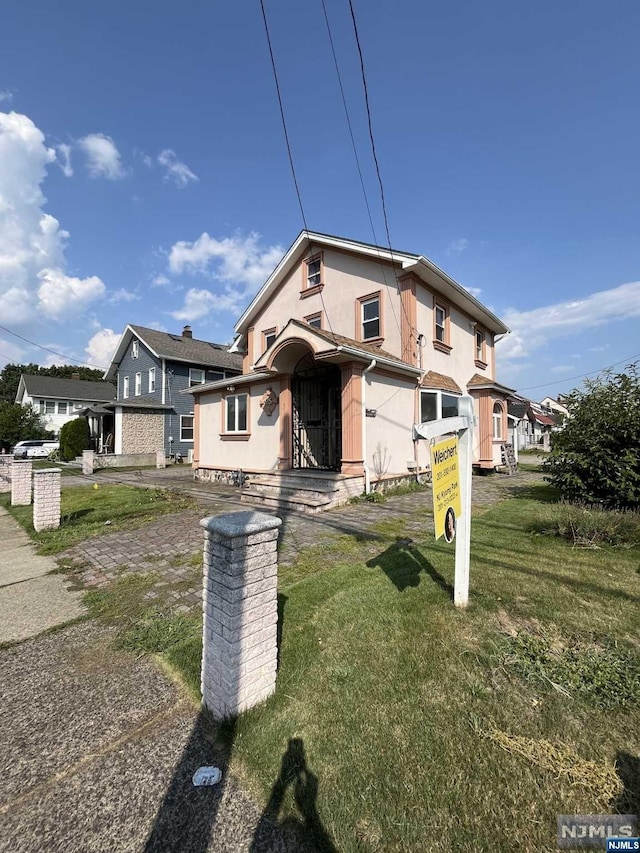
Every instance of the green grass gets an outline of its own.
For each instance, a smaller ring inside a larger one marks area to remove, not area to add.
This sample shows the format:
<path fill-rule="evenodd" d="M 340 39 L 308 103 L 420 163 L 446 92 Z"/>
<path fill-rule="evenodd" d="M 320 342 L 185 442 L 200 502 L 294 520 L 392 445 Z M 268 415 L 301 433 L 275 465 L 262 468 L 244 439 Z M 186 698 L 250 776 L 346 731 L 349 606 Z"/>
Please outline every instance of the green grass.
<path fill-rule="evenodd" d="M 378 540 L 351 541 L 345 536 L 329 544 L 331 554 L 316 546 L 280 575 L 283 630 L 277 692 L 266 704 L 238 718 L 232 750 L 232 766 L 254 793 L 267 801 L 278 779 L 286 789 L 279 817 L 305 825 L 321 850 L 328 837 L 339 851 L 555 850 L 556 813 L 606 813 L 636 805 L 640 792 L 630 782 L 625 793 L 614 770 L 616 757 L 640 757 L 640 696 L 636 682 L 640 664 L 640 551 L 604 547 L 598 552 L 573 550 L 569 544 L 529 532 L 523 527 L 545 510 L 554 493 L 541 487 L 498 505 L 473 521 L 470 608 L 459 612 L 452 606 L 453 548 L 426 538 L 413 543 L 401 538 L 397 524 L 375 530 Z M 193 685 L 200 668 L 196 640 L 184 662 Z"/>
<path fill-rule="evenodd" d="M 178 512 L 194 505 L 193 501 L 171 491 L 155 489 L 143 489 L 125 485 L 97 484 L 93 487 L 81 486 L 64 488 L 61 494 L 61 524 L 59 530 L 35 532 L 32 523 L 32 507 L 10 507 L 10 495 L 0 495 L 0 506 L 4 506 L 23 526 L 38 545 L 40 554 L 56 554 L 84 540 L 123 528 L 132 529 L 167 513 Z"/>

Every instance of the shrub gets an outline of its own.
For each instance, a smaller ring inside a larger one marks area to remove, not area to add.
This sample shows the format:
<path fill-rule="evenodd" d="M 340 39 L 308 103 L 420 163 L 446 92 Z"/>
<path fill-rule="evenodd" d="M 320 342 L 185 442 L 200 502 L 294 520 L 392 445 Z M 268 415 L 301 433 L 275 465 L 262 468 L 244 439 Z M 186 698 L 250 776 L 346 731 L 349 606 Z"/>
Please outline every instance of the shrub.
<path fill-rule="evenodd" d="M 562 430 L 554 435 L 551 453 L 543 464 L 547 480 L 559 489 L 565 499 L 617 508 L 640 508 L 640 380 L 637 364 L 627 366 L 625 373 L 609 374 L 585 382 L 585 390 L 576 390 L 567 396 L 567 407 L 570 413 Z"/>
<path fill-rule="evenodd" d="M 549 507 L 535 519 L 528 529 L 541 534 L 566 539 L 576 546 L 595 547 L 601 544 L 620 546 L 640 546 L 640 513 L 636 511 L 620 511 L 608 510 L 600 505 L 572 504 L 563 502 Z"/>
<path fill-rule="evenodd" d="M 63 461 L 70 461 L 81 455 L 82 451 L 90 448 L 91 444 L 90 439 L 90 433 L 88 423 L 85 418 L 78 417 L 72 420 L 63 425 L 60 434 L 60 454 Z"/>

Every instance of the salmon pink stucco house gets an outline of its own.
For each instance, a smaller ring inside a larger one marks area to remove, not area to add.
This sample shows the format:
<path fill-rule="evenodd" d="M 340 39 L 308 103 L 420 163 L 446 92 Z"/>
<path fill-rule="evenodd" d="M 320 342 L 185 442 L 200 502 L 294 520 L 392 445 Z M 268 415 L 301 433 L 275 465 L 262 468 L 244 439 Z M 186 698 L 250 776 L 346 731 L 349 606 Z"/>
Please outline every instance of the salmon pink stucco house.
<path fill-rule="evenodd" d="M 473 395 L 476 419 L 474 462 L 477 467 L 490 470 L 501 464 L 501 446 L 507 439 L 507 397 L 512 391 L 495 380 L 495 340 L 509 331 L 502 321 L 459 284 L 424 256 L 303 230 L 239 320 L 234 348 L 244 356 L 242 374 L 232 379 L 206 383 L 182 393 L 194 394 L 194 469 L 198 479 L 236 479 L 238 469 L 249 475 L 249 488 L 269 498 L 288 495 L 295 506 L 306 481 L 318 491 L 323 483 L 334 493 L 330 500 L 318 495 L 318 506 L 338 501 L 382 479 L 412 476 L 429 468 L 429 447 L 412 439 L 412 424 L 456 414 L 461 393 Z"/>

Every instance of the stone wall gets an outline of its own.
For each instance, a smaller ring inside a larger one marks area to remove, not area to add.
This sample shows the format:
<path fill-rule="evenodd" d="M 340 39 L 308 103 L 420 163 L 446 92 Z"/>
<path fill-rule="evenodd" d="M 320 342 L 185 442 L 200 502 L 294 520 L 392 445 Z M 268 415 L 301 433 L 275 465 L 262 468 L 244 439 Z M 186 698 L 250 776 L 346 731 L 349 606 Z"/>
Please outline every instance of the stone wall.
<path fill-rule="evenodd" d="M 0 493 L 6 493 L 11 491 L 11 468 L 13 461 L 13 457 L 8 455 L 0 455 Z"/>
<path fill-rule="evenodd" d="M 143 409 L 123 408 L 122 415 L 122 454 L 156 453 L 157 449 L 164 447 L 164 413 L 156 412 Z M 150 464 L 155 464 L 155 459 Z"/>
<path fill-rule="evenodd" d="M 14 460 L 12 467 L 11 497 L 11 502 L 12 506 L 21 505 L 30 505 L 32 493 L 32 461 L 28 461 Z"/>

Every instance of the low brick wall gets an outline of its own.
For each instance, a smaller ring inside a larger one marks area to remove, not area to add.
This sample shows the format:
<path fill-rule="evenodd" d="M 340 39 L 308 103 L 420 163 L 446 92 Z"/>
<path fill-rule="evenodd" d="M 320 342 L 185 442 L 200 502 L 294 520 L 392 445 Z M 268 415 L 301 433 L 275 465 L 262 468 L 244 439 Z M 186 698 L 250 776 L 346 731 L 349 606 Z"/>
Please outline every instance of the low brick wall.
<path fill-rule="evenodd" d="M 108 468 L 141 467 L 147 467 L 154 466 L 157 468 L 162 468 L 166 467 L 166 461 L 165 454 L 163 450 L 146 453 L 116 454 L 98 454 L 92 451 L 83 451 L 83 474 L 90 474 L 97 470 Z"/>
<path fill-rule="evenodd" d="M 13 457 L 8 455 L 0 455 L 0 493 L 6 493 L 11 491 L 11 468 L 13 461 Z"/>
<path fill-rule="evenodd" d="M 14 460 L 12 467 L 11 497 L 11 502 L 12 506 L 21 505 L 30 505 L 32 494 L 32 461 Z"/>
<path fill-rule="evenodd" d="M 33 526 L 36 531 L 56 529 L 60 526 L 60 512 L 61 470 L 56 468 L 42 469 L 33 471 Z"/>

